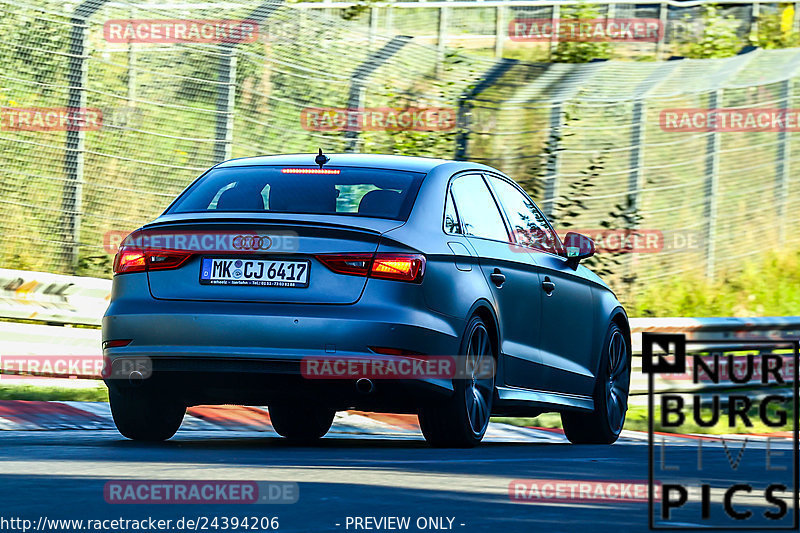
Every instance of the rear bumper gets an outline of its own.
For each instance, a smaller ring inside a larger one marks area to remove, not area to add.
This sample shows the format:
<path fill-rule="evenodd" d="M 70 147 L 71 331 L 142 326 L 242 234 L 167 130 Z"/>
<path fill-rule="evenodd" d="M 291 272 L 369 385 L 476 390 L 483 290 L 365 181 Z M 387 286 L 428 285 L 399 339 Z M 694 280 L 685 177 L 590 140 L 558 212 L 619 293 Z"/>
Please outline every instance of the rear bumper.
<path fill-rule="evenodd" d="M 147 379 L 132 382 L 126 379 L 108 379 L 104 381 L 111 390 L 139 388 L 176 397 L 187 406 L 205 404 L 269 405 L 275 402 L 308 403 L 330 407 L 339 410 L 353 409 L 414 414 L 420 406 L 450 395 L 453 390 L 452 381 L 447 379 L 374 379 L 371 393 L 358 392 L 355 379 L 308 379 L 302 375 L 300 361 L 272 358 L 243 358 L 179 357 L 156 356 L 151 358 L 152 372 Z M 130 356 L 110 356 L 114 365 L 122 364 Z"/>
<path fill-rule="evenodd" d="M 301 360 L 308 357 L 338 359 L 354 357 L 386 358 L 371 351 L 369 347 L 390 347 L 431 355 L 457 355 L 464 323 L 460 320 L 433 312 L 424 307 L 410 307 L 362 298 L 356 305 L 323 305 L 164 301 L 151 299 L 123 298 L 112 302 L 103 320 L 103 340 L 133 339 L 129 346 L 105 349 L 104 354 L 114 365 L 131 358 L 152 361 L 152 375 L 136 385 L 174 393 L 188 405 L 207 403 L 268 404 L 274 401 L 313 401 L 339 409 L 354 408 L 413 413 L 419 405 L 453 391 L 451 379 L 374 380 L 374 392 L 366 395 L 356 391 L 355 379 L 306 379 L 301 372 Z M 106 381 L 110 388 L 134 387 L 126 378 Z"/>

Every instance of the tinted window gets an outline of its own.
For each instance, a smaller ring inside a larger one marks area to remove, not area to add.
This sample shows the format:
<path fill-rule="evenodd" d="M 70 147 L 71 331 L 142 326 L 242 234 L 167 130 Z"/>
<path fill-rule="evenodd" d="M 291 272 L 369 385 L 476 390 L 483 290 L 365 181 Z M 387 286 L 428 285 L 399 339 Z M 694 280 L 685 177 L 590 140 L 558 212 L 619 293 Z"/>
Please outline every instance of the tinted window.
<path fill-rule="evenodd" d="M 268 212 L 353 215 L 403 220 L 407 218 L 417 194 L 424 174 L 402 171 L 356 168 L 324 169 L 332 174 L 305 174 L 280 167 L 241 167 L 215 169 L 205 175 L 180 196 L 167 213 L 209 212 Z M 312 170 L 303 166 L 304 171 Z M 298 170 L 302 167 L 292 167 Z"/>
<path fill-rule="evenodd" d="M 508 235 L 501 215 L 494 200 L 485 183 L 480 175 L 467 175 L 455 179 L 451 185 L 451 189 L 464 230 L 467 235 L 496 240 L 507 241 Z"/>
<path fill-rule="evenodd" d="M 449 191 L 446 198 L 444 222 L 444 228 L 445 232 L 453 234 L 460 234 L 462 233 L 458 218 L 452 198 L 452 196 Z"/>
<path fill-rule="evenodd" d="M 511 224 L 511 228 L 517 243 L 539 250 L 557 254 L 558 248 L 558 242 L 556 236 L 549 226 L 544 216 L 536 207 L 531 200 L 516 187 L 505 180 L 491 177 L 490 181 L 502 206 L 505 210 Z"/>

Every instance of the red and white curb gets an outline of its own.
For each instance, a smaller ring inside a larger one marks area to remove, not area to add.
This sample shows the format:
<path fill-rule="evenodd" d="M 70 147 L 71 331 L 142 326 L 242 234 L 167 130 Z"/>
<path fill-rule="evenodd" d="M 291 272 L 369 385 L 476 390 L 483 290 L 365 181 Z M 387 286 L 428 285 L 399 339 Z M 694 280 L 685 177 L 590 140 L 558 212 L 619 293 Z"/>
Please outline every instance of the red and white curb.
<path fill-rule="evenodd" d="M 102 402 L 0 400 L 0 430 L 24 431 L 61 430 L 115 430 L 108 403 Z M 267 407 L 223 406 L 198 406 L 189 408 L 178 434 L 199 431 L 250 433 L 265 436 L 277 436 L 272 427 Z M 337 413 L 333 426 L 328 435 L 332 437 L 403 439 L 418 440 L 422 438 L 416 416 L 355 411 Z M 485 438 L 487 442 L 567 443 L 561 429 L 523 427 L 491 422 Z M 654 438 L 659 442 L 685 443 L 699 439 L 720 442 L 720 438 L 740 440 L 746 437 L 752 443 L 764 442 L 769 438 L 773 444 L 787 445 L 791 443 L 791 431 L 765 435 L 668 435 L 656 434 Z M 631 444 L 646 444 L 648 439 L 647 432 L 624 431 L 619 442 Z"/>

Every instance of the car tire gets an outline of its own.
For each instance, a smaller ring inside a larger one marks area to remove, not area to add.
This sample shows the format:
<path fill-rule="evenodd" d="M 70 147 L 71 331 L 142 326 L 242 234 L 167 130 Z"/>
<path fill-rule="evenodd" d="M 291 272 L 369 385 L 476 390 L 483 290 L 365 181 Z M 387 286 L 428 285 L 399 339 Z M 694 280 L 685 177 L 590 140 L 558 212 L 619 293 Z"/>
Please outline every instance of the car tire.
<path fill-rule="evenodd" d="M 599 365 L 598 376 L 596 380 L 593 396 L 595 408 L 591 413 L 565 412 L 561 414 L 562 423 L 565 434 L 569 441 L 575 444 L 612 444 L 618 439 L 624 424 L 630 385 L 631 363 L 631 350 L 625 335 L 620 327 L 615 323 L 611 323 L 603 342 Z"/>
<path fill-rule="evenodd" d="M 155 442 L 165 441 L 173 436 L 181 426 L 187 407 L 177 400 L 167 395 L 153 392 L 146 389 L 132 389 L 116 391 L 112 389 L 109 392 L 109 400 L 113 420 L 119 432 L 125 437 L 134 441 Z"/>
<path fill-rule="evenodd" d="M 459 352 L 463 357 L 456 358 L 464 363 L 468 378 L 454 378 L 454 394 L 441 404 L 425 406 L 419 410 L 418 416 L 421 430 L 427 442 L 433 447 L 448 448 L 472 448 L 480 443 L 487 429 L 491 412 L 495 389 L 495 352 L 489 331 L 482 319 L 474 315 L 467 324 Z M 490 377 L 480 373 L 486 369 L 486 357 L 491 357 L 491 368 Z"/>
<path fill-rule="evenodd" d="M 268 410 L 273 428 L 279 435 L 293 442 L 300 443 L 309 443 L 319 440 L 330 430 L 335 414 L 335 410 L 315 406 L 278 403 L 269 406 Z"/>

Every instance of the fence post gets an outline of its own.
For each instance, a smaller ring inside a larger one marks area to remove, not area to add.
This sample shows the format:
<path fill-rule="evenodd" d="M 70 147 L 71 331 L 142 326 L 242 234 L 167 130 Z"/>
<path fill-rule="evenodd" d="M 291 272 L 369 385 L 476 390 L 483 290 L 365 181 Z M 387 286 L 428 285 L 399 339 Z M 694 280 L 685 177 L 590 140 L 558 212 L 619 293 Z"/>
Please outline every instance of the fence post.
<path fill-rule="evenodd" d="M 220 43 L 221 52 L 218 68 L 218 78 L 215 123 L 215 139 L 213 151 L 213 163 L 219 163 L 231 158 L 232 150 L 235 103 L 236 77 L 237 58 L 235 54 L 237 43 L 233 42 Z M 282 5 L 282 1 L 278 2 L 265 2 L 252 11 L 244 20 L 260 24 L 267 19 Z"/>
<path fill-rule="evenodd" d="M 413 38 L 403 35 L 394 37 L 380 49 L 370 54 L 353 72 L 350 79 L 350 87 L 347 107 L 348 111 L 348 126 L 352 126 L 352 112 L 360 115 L 365 99 L 365 80 L 376 70 L 387 61 L 408 43 Z M 348 127 L 345 132 L 345 151 L 349 153 L 356 152 L 358 145 L 359 132 L 357 127 Z M 360 116 L 356 116 L 357 121 Z"/>
<path fill-rule="evenodd" d="M 751 40 L 758 37 L 758 21 L 760 14 L 760 5 L 758 1 L 754 1 L 751 6 L 751 12 L 749 34 Z"/>
<path fill-rule="evenodd" d="M 497 6 L 496 11 L 495 57 L 500 59 L 503 55 L 503 49 L 508 27 L 506 20 L 506 12 L 507 10 L 505 6 Z"/>
<path fill-rule="evenodd" d="M 66 134 L 64 169 L 65 179 L 62 201 L 63 222 L 62 235 L 66 270 L 71 273 L 75 273 L 79 256 L 84 176 L 85 132 L 82 128 L 68 128 Z M 87 36 L 87 26 L 89 18 L 109 0 L 85 0 L 74 9 L 71 19 L 67 80 L 68 84 L 67 108 L 70 115 L 79 113 L 86 108 L 87 99 L 86 92 L 88 81 L 88 67 L 85 47 Z"/>
<path fill-rule="evenodd" d="M 706 246 L 706 276 L 709 281 L 713 281 L 715 274 L 716 234 L 717 200 L 719 176 L 719 162 L 720 140 L 719 133 L 715 127 L 709 134 L 706 149 L 706 182 L 705 186 L 706 204 L 705 208 L 707 245 Z M 724 91 L 719 87 L 710 94 L 708 107 L 712 112 L 720 107 Z"/>
<path fill-rule="evenodd" d="M 379 8 L 375 7 L 371 7 L 369 13 L 369 47 L 371 50 L 374 46 L 378 28 L 378 16 Z"/>
<path fill-rule="evenodd" d="M 664 48 L 666 40 L 666 34 L 668 19 L 668 6 L 665 2 L 659 5 L 659 21 L 660 29 L 658 39 L 656 43 L 656 60 L 661 60 L 664 52 Z"/>
<path fill-rule="evenodd" d="M 460 161 L 465 160 L 468 152 L 467 148 L 470 129 L 469 116 L 472 106 L 472 100 L 494 84 L 497 80 L 511 68 L 519 62 L 513 59 L 500 59 L 483 75 L 481 81 L 471 89 L 462 94 L 458 101 L 457 120 L 456 125 L 458 129 L 454 159 Z"/>
<path fill-rule="evenodd" d="M 793 6 L 794 8 L 793 26 L 792 30 L 796 32 L 800 30 L 800 2 L 794 2 Z"/>
<path fill-rule="evenodd" d="M 132 41 L 128 43 L 128 58 L 127 81 L 127 96 L 129 108 L 135 106 L 137 87 L 136 89 L 137 78 L 136 67 L 137 61 L 135 44 Z M 131 15 L 131 19 L 136 19 L 138 11 L 133 6 L 130 11 Z"/>
<path fill-rule="evenodd" d="M 776 174 L 777 180 L 776 191 L 778 234 L 778 248 L 785 242 L 786 221 L 790 174 L 791 170 L 791 150 L 790 137 L 785 126 L 778 131 L 778 147 L 776 161 Z M 790 107 L 790 103 L 792 92 L 792 86 L 793 80 L 790 78 L 781 83 L 781 93 L 780 97 L 782 102 L 780 108 L 786 113 Z"/>
<path fill-rule="evenodd" d="M 213 158 L 214 163 L 219 163 L 231 158 L 233 134 L 233 126 L 235 107 L 236 74 L 237 60 L 235 53 L 235 45 L 231 43 L 224 43 L 221 47 L 222 52 L 219 63 L 217 79 L 218 85 L 217 89 L 215 138 Z"/>
<path fill-rule="evenodd" d="M 549 220 L 553 221 L 556 213 L 556 201 L 558 197 L 558 174 L 560 170 L 560 164 L 561 140 L 563 136 L 563 125 L 565 117 L 563 109 L 564 101 L 554 102 L 550 112 L 548 147 L 548 155 L 545 178 L 544 191 L 544 198 L 542 208 L 545 214 Z"/>
<path fill-rule="evenodd" d="M 436 72 L 437 77 L 441 75 L 445 54 L 447 35 L 447 29 L 449 18 L 449 7 L 440 7 L 439 9 L 437 41 Z"/>
<path fill-rule="evenodd" d="M 655 70 L 637 87 L 634 93 L 635 102 L 632 112 L 631 148 L 630 163 L 630 170 L 628 186 L 628 198 L 631 210 L 638 211 L 640 198 L 640 192 L 644 184 L 643 170 L 645 133 L 647 114 L 647 108 L 646 99 L 649 94 L 670 78 L 679 65 L 678 61 L 666 62 L 662 67 Z"/>
<path fill-rule="evenodd" d="M 643 183 L 643 153 L 646 107 L 644 98 L 635 101 L 632 113 L 631 147 L 630 162 L 631 171 L 630 169 L 628 188 L 628 198 L 629 208 L 633 211 L 638 210 L 640 193 Z"/>
<path fill-rule="evenodd" d="M 552 5 L 551 20 L 553 27 L 555 27 L 556 21 L 560 16 L 560 6 L 557 4 Z M 558 38 L 551 37 L 549 45 L 549 54 L 548 59 L 552 61 L 552 57 L 558 45 Z M 555 35 L 555 32 L 552 33 Z"/>

